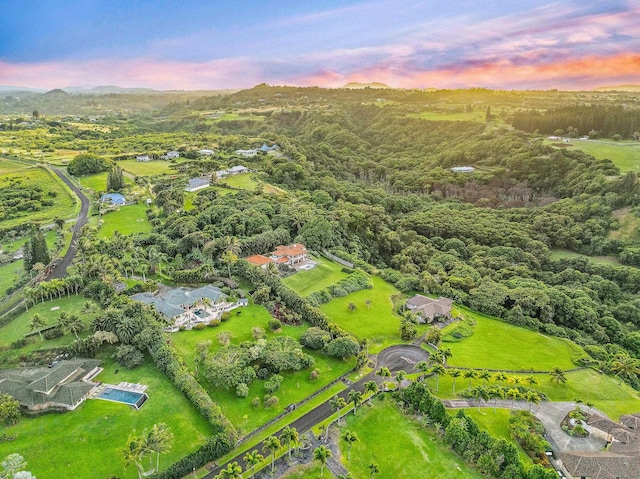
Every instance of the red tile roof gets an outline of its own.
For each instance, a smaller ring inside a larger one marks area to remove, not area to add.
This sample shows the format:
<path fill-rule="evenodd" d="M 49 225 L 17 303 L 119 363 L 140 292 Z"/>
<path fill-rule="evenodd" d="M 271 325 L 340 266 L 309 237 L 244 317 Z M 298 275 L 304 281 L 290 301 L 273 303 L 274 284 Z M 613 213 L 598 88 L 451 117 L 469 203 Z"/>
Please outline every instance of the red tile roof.
<path fill-rule="evenodd" d="M 259 266 L 262 266 L 271 262 L 272 260 L 269 258 L 262 255 L 252 255 L 254 256 L 247 257 L 246 260 L 252 264 Z"/>

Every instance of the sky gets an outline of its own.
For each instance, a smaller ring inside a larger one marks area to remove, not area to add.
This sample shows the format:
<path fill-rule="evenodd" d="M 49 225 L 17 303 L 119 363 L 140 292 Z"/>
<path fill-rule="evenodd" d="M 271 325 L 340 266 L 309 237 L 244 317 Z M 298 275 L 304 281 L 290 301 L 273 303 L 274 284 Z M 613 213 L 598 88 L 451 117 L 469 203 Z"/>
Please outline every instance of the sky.
<path fill-rule="evenodd" d="M 165 90 L 204 90 L 251 87 L 257 84 L 339 87 L 349 82 L 381 82 L 397 88 L 440 88 L 547 89 L 578 90 L 625 84 L 640 84 L 640 0 L 569 0 L 552 2 L 540 0 L 241 0 L 0 0 L 0 84 L 48 89 L 81 86 L 116 85 L 124 87 L 144 87 Z"/>

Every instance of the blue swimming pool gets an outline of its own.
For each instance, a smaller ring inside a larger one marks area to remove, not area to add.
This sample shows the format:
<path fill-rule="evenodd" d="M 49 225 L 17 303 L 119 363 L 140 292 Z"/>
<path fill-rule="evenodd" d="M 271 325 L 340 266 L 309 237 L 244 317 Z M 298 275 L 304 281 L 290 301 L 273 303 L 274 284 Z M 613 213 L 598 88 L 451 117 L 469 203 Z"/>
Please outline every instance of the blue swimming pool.
<path fill-rule="evenodd" d="M 124 403 L 138 409 L 144 404 L 149 397 L 144 393 L 130 391 L 113 388 L 106 388 L 98 394 L 97 398 L 110 401 Z"/>

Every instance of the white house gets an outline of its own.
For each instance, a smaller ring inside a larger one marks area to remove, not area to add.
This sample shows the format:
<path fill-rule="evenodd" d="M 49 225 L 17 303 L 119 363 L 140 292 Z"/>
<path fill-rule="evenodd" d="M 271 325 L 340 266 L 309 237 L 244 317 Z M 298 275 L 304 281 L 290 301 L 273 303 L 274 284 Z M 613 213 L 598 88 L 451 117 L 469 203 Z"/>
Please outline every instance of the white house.
<path fill-rule="evenodd" d="M 249 170 L 247 167 L 240 165 L 236 165 L 227 170 L 231 175 L 241 174 L 249 172 Z"/>
<path fill-rule="evenodd" d="M 452 167 L 451 170 L 452 172 L 459 173 L 471 173 L 475 171 L 475 169 L 474 167 L 466 166 L 463 166 L 459 167 Z"/>
<path fill-rule="evenodd" d="M 210 186 L 210 180 L 203 178 L 193 178 L 189 180 L 189 184 L 185 187 L 185 191 L 190 192 L 198 191 L 198 190 L 206 188 Z"/>
<path fill-rule="evenodd" d="M 162 159 L 174 159 L 179 157 L 180 155 L 180 153 L 179 152 L 174 150 L 175 151 L 169 151 L 160 157 Z"/>
<path fill-rule="evenodd" d="M 202 150 L 198 150 L 198 153 L 205 156 L 210 156 L 214 154 L 215 152 L 214 150 L 208 149 L 200 149 Z"/>
<path fill-rule="evenodd" d="M 237 155 L 245 157 L 253 157 L 257 155 L 257 151 L 256 149 L 252 149 L 248 150 L 239 149 L 234 152 Z"/>
<path fill-rule="evenodd" d="M 141 162 L 146 162 L 151 161 L 152 158 L 148 155 L 140 155 L 136 156 L 136 161 Z"/>

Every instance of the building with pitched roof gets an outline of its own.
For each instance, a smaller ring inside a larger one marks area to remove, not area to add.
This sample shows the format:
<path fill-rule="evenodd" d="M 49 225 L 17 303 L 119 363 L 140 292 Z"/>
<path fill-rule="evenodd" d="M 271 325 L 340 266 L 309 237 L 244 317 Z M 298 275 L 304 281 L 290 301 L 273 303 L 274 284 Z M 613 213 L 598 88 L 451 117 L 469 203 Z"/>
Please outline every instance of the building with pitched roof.
<path fill-rule="evenodd" d="M 168 320 L 170 324 L 165 330 L 169 332 L 178 331 L 182 325 L 187 329 L 191 329 L 195 325 L 200 323 L 205 324 L 215 319 L 219 319 L 222 313 L 234 309 L 241 304 L 227 301 L 229 297 L 218 288 L 211 285 L 207 285 L 196 289 L 182 287 L 155 294 L 148 292 L 132 295 L 131 299 L 151 305 Z"/>
<path fill-rule="evenodd" d="M 100 361 L 91 359 L 74 359 L 60 361 L 47 367 L 0 370 L 0 391 L 10 395 L 16 399 L 25 410 L 32 411 L 42 411 L 50 408 L 72 410 L 84 401 L 97 385 L 89 380 L 101 371 L 99 367 Z"/>
<path fill-rule="evenodd" d="M 210 186 L 210 180 L 202 178 L 191 178 L 188 184 L 186 188 L 185 186 L 185 191 L 190 192 L 198 191 L 198 190 L 206 188 Z"/>
<path fill-rule="evenodd" d="M 279 245 L 269 256 L 263 255 L 254 255 L 245 259 L 249 262 L 264 269 L 269 263 L 284 264 L 294 267 L 308 261 L 308 255 L 306 247 L 302 244 L 298 243 L 287 245 Z"/>
<path fill-rule="evenodd" d="M 430 323 L 437 319 L 449 319 L 451 316 L 451 308 L 454 301 L 450 299 L 442 297 L 435 299 L 429 298 L 422 295 L 416 295 L 406 301 L 406 308 L 414 313 L 419 322 L 424 323 Z"/>

